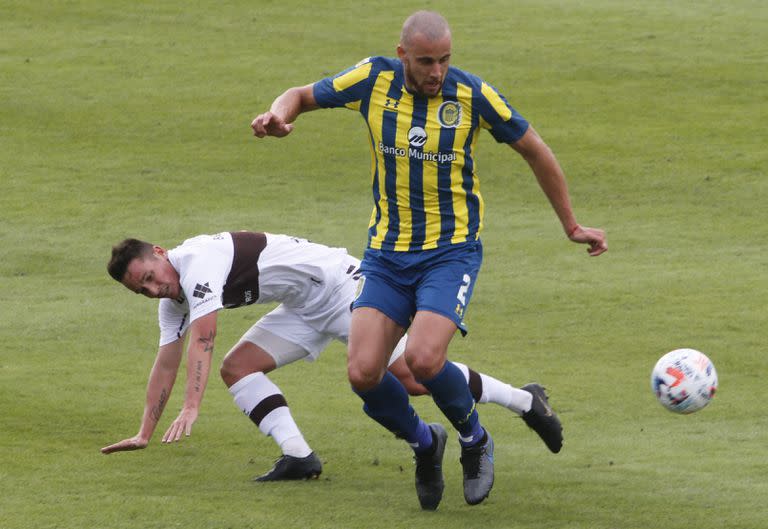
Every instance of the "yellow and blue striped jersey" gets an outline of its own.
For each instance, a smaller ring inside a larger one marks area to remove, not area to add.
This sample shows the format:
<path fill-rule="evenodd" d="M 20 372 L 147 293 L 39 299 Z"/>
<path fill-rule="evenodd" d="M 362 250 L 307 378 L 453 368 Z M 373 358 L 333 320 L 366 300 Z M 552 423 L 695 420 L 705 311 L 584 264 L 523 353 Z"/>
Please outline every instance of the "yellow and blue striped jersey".
<path fill-rule="evenodd" d="M 511 143 L 521 138 L 529 125 L 493 87 L 476 76 L 453 67 L 448 69 L 440 95 L 429 97 L 412 93 L 405 87 L 403 67 L 399 59 L 371 57 L 338 74 L 314 83 L 313 91 L 317 104 L 323 108 L 345 107 L 359 111 L 367 123 L 370 135 L 372 186 L 374 205 L 369 227 L 369 248 L 399 251 L 419 251 L 476 240 L 482 228 L 484 205 L 475 168 L 474 150 L 480 128 L 488 129 L 498 142 Z"/>

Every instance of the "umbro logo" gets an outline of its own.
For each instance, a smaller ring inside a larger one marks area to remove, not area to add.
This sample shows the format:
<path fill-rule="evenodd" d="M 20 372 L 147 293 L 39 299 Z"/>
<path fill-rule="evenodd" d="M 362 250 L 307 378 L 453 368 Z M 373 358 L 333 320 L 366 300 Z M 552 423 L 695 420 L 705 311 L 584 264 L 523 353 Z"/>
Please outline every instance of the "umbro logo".
<path fill-rule="evenodd" d="M 199 298 L 205 298 L 206 294 L 208 294 L 212 292 L 209 286 L 208 281 L 202 285 L 198 283 L 194 289 L 193 296 Z"/>

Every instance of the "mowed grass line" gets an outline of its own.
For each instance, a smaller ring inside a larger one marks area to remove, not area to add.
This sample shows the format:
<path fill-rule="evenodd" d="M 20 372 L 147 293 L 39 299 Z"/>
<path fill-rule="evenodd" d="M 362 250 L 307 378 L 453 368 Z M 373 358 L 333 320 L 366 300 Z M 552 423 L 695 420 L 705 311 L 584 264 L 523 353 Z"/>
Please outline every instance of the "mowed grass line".
<path fill-rule="evenodd" d="M 247 124 L 285 88 L 329 75 L 371 54 L 392 54 L 401 21 L 416 6 L 400 1 L 361 13 L 353 2 L 231 2 L 203 5 L 73 1 L 48 4 L 4 1 L 0 23 L 0 305 L 0 479 L 0 528 L 234 527 L 479 527 L 646 528 L 681 519 L 691 526 L 748 529 L 765 527 L 767 421 L 761 410 L 766 290 L 763 133 L 768 9 L 759 2 L 651 2 L 631 7 L 618 1 L 485 3 L 469 10 L 460 2 L 439 2 L 454 29 L 454 63 L 495 84 L 551 144 L 567 173 L 580 221 L 608 228 L 611 250 L 597 260 L 565 240 L 531 174 L 513 152 L 482 135 L 477 161 L 486 200 L 485 261 L 467 319 L 472 333 L 451 346 L 454 358 L 519 386 L 535 378 L 548 386 L 565 426 L 566 447 L 552 456 L 520 420 L 498 407 L 482 406 L 481 414 L 497 443 L 497 483 L 487 503 L 470 509 L 463 500 L 456 442 L 447 447 L 445 500 L 436 514 L 418 511 L 409 450 L 364 416 L 346 381 L 343 347 L 334 344 L 315 365 L 295 364 L 274 374 L 307 438 L 326 464 L 318 482 L 258 487 L 248 480 L 270 466 L 278 451 L 238 412 L 214 371 L 193 437 L 176 446 L 161 446 L 158 439 L 182 402 L 183 374 L 149 450 L 105 457 L 97 449 L 136 432 L 156 343 L 155 304 L 121 290 L 103 271 L 111 244 L 126 236 L 140 236 L 170 247 L 196 233 L 249 228 L 302 235 L 361 254 L 370 207 L 364 123 L 353 112 L 319 111 L 302 117 L 291 138 L 254 141 Z M 648 375 L 658 355 L 679 346 L 697 347 L 711 355 L 720 373 L 721 390 L 712 406 L 688 418 L 666 413 L 650 395 Z M 270 306 L 223 312 L 214 365 L 252 322 Z M 414 401 L 426 420 L 442 419 L 428 399 Z"/>

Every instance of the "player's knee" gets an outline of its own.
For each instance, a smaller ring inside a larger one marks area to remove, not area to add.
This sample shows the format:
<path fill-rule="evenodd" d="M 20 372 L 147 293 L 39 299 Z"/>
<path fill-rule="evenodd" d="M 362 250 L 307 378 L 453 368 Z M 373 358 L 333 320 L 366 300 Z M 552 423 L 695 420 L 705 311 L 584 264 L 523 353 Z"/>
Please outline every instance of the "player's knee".
<path fill-rule="evenodd" d="M 236 351 L 230 351 L 223 359 L 219 369 L 220 375 L 225 384 L 230 387 L 242 378 L 253 372 L 258 371 L 251 368 Z"/>
<path fill-rule="evenodd" d="M 421 384 L 417 382 L 412 378 L 405 382 L 401 382 L 410 396 L 417 396 L 428 395 L 429 391 Z"/>
<path fill-rule="evenodd" d="M 429 392 L 424 386 L 416 381 L 412 373 L 405 363 L 403 357 L 402 362 L 399 361 L 389 367 L 389 371 L 396 377 L 405 388 L 410 396 L 419 396 L 428 394 Z"/>
<path fill-rule="evenodd" d="M 437 375 L 442 368 L 445 362 L 445 351 L 433 348 L 424 347 L 420 348 L 406 349 L 405 354 L 406 363 L 416 379 L 417 380 L 428 380 Z"/>
<path fill-rule="evenodd" d="M 219 372 L 222 379 L 227 386 L 227 387 L 231 387 L 235 383 L 242 377 L 238 372 L 228 355 L 223 360 L 220 366 Z"/>
<path fill-rule="evenodd" d="M 353 388 L 357 391 L 366 391 L 376 386 L 381 379 L 382 373 L 380 372 L 372 366 L 364 366 L 358 363 L 349 362 L 348 365 L 348 379 Z"/>

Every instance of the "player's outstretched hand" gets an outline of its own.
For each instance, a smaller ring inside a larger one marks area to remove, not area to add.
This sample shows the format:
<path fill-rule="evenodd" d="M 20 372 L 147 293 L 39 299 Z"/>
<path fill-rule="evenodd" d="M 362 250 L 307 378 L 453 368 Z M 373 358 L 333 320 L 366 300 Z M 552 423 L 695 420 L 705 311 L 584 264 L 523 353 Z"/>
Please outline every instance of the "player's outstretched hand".
<path fill-rule="evenodd" d="M 104 454 L 108 454 L 121 451 L 130 451 L 143 449 L 148 446 L 148 439 L 143 439 L 137 435 L 131 438 L 125 439 L 117 443 L 101 448 L 101 452 Z"/>
<path fill-rule="evenodd" d="M 260 138 L 267 136 L 283 137 L 289 134 L 293 129 L 293 124 L 288 124 L 281 118 L 271 112 L 266 112 L 258 116 L 252 121 L 251 126 L 254 132 L 254 135 Z"/>
<path fill-rule="evenodd" d="M 162 438 L 162 443 L 170 443 L 181 440 L 182 435 L 190 436 L 191 434 L 192 427 L 198 416 L 198 410 L 194 408 L 183 408 L 177 417 L 170 426 Z"/>
<path fill-rule="evenodd" d="M 605 232 L 604 230 L 596 228 L 583 227 L 579 225 L 569 234 L 569 239 L 574 242 L 590 245 L 587 251 L 590 256 L 597 256 L 607 251 L 608 247 Z"/>

